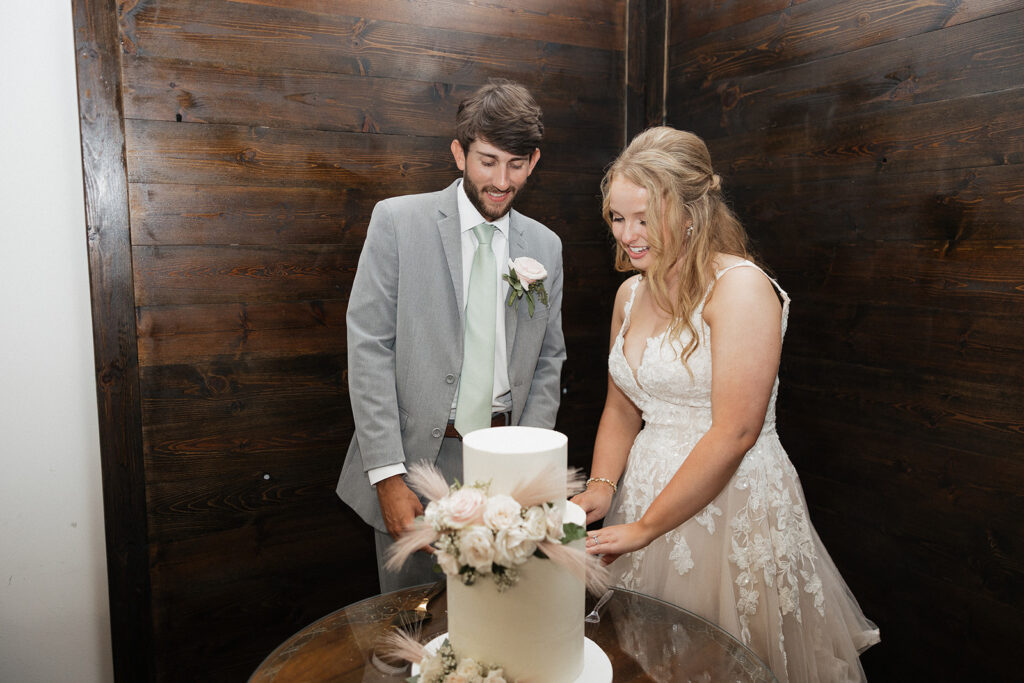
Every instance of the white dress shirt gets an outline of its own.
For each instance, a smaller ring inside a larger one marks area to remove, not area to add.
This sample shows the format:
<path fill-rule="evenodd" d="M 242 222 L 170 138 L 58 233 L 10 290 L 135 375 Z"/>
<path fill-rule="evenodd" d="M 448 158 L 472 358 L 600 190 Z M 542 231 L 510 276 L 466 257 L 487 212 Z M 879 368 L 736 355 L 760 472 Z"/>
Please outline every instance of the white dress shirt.
<path fill-rule="evenodd" d="M 491 245 L 497 266 L 495 276 L 498 281 L 496 307 L 496 322 L 494 376 L 492 409 L 495 413 L 509 409 L 508 397 L 510 386 L 508 375 L 505 330 L 505 300 L 508 295 L 509 284 L 501 278 L 508 271 L 509 249 L 508 233 L 510 221 L 508 213 L 495 220 L 489 221 L 484 218 L 468 198 L 461 179 L 457 195 L 460 224 L 462 255 L 462 286 L 463 302 L 468 301 L 469 280 L 473 261 L 478 243 L 473 227 L 485 222 L 497 227 Z M 403 463 L 369 469 L 367 473 L 371 486 L 388 477 L 407 473 Z M 458 394 L 457 392 L 450 411 L 450 419 L 454 419 Z"/>

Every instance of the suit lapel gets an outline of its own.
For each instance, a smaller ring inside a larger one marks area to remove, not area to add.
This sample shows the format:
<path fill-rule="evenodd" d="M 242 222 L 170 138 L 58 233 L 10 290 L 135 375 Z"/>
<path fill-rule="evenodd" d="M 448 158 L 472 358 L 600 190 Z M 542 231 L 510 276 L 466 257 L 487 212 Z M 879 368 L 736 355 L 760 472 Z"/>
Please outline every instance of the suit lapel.
<path fill-rule="evenodd" d="M 460 320 L 464 315 L 464 305 L 462 263 L 462 250 L 457 198 L 457 185 L 453 184 L 443 192 L 438 207 L 442 217 L 436 222 L 446 257 L 454 290 L 454 294 L 457 308 L 457 314 Z"/>
<path fill-rule="evenodd" d="M 527 255 L 527 242 L 526 235 L 515 211 L 511 211 L 509 227 L 509 257 L 513 260 L 519 257 Z M 510 306 L 505 306 L 505 326 L 507 359 L 510 365 L 514 344 L 518 316 L 517 307 L 515 303 Z M 506 302 L 510 287 L 506 282 L 505 292 Z M 520 300 L 520 305 L 526 305 Z"/>

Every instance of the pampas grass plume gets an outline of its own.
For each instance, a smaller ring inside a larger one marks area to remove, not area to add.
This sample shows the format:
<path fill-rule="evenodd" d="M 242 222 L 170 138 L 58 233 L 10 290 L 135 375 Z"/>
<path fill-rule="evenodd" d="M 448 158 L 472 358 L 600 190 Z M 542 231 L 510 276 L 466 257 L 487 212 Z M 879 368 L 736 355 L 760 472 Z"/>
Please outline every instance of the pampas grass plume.
<path fill-rule="evenodd" d="M 552 463 L 543 468 L 533 478 L 517 483 L 509 495 L 526 508 L 552 501 L 565 499 L 565 479 L 560 467 Z"/>
<path fill-rule="evenodd" d="M 525 508 L 557 500 L 564 500 L 584 489 L 585 477 L 580 469 L 574 468 L 566 469 L 563 474 L 562 468 L 553 463 L 546 466 L 532 478 L 518 483 L 509 494 Z"/>
<path fill-rule="evenodd" d="M 410 487 L 431 501 L 437 501 L 449 495 L 450 489 L 442 474 L 435 466 L 422 462 L 418 462 L 410 466 L 406 480 Z"/>
<path fill-rule="evenodd" d="M 439 533 L 430 525 L 422 521 L 406 531 L 388 548 L 385 569 L 392 571 L 400 569 L 409 557 L 418 550 L 437 541 Z"/>
<path fill-rule="evenodd" d="M 602 563 L 599 557 L 587 554 L 584 549 L 576 548 L 554 542 L 545 540 L 538 543 L 539 549 L 552 561 L 558 564 L 585 583 L 589 591 L 596 595 L 601 594 L 607 590 L 610 582 L 609 571 Z"/>
<path fill-rule="evenodd" d="M 566 474 L 566 486 L 565 497 L 570 497 L 585 490 L 587 477 L 581 469 L 577 468 L 568 468 Z"/>
<path fill-rule="evenodd" d="M 381 637 L 380 648 L 381 653 L 387 656 L 413 663 L 420 663 L 427 653 L 424 645 L 403 630 L 390 630 Z"/>

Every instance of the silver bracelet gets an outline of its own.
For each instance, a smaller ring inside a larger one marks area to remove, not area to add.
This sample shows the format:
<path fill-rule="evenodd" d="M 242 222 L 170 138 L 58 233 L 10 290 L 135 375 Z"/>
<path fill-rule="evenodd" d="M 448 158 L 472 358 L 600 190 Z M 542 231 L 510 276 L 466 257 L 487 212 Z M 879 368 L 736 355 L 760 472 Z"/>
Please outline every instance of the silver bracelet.
<path fill-rule="evenodd" d="M 617 486 L 614 482 L 609 479 L 601 477 L 593 477 L 588 479 L 586 483 L 586 487 L 589 488 L 589 485 L 593 482 L 598 482 L 606 484 L 610 486 L 613 490 L 613 494 L 617 492 Z"/>

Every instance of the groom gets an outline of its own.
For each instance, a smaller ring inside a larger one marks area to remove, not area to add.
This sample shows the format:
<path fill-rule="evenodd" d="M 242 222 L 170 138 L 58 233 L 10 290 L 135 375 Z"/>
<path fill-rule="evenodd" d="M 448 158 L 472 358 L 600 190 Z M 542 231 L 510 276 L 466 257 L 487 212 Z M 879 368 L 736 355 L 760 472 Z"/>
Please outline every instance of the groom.
<path fill-rule="evenodd" d="M 435 580 L 432 557 L 423 551 L 413 555 L 399 573 L 383 570 L 384 554 L 395 538 L 423 512 L 423 504 L 403 479 L 408 467 L 418 461 L 436 465 L 449 481 L 461 477 L 462 458 L 461 435 L 478 428 L 512 424 L 552 428 L 558 408 L 561 369 L 565 356 L 560 310 L 563 280 L 560 239 L 546 227 L 510 208 L 538 161 L 543 130 L 540 109 L 524 86 L 501 80 L 488 83 L 459 105 L 451 150 L 462 177 L 440 192 L 387 198 L 374 207 L 352 288 L 347 314 L 348 380 L 355 427 L 337 488 L 338 495 L 374 528 L 381 592 Z M 537 260 L 548 272 L 542 281 L 548 301 L 532 292 L 534 307 L 518 299 L 509 304 L 509 286 L 503 279 L 510 259 L 527 256 Z"/>

